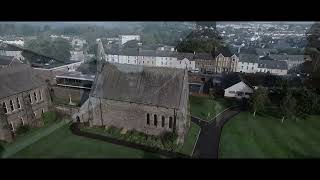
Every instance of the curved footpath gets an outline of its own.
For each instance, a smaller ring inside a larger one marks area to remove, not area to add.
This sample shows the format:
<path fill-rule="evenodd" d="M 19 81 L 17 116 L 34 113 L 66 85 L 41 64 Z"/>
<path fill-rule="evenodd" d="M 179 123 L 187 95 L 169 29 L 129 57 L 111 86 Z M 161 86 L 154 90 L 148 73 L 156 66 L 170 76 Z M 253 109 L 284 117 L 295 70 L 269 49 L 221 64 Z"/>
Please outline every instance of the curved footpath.
<path fill-rule="evenodd" d="M 225 123 L 231 119 L 241 111 L 241 106 L 237 106 L 229 109 L 223 112 L 216 117 L 215 118 L 213 122 L 205 122 L 205 121 L 195 117 L 191 117 L 191 121 L 195 123 L 201 127 L 201 132 L 198 140 L 196 146 L 193 156 L 193 157 L 198 158 L 204 158 L 217 159 L 218 157 L 219 149 L 219 145 L 221 133 L 221 131 Z"/>
<path fill-rule="evenodd" d="M 78 123 L 72 123 L 69 128 L 73 134 L 84 137 L 98 140 L 103 141 L 114 144 L 124 146 L 141 150 L 148 152 L 155 153 L 171 158 L 191 158 L 191 157 L 180 153 L 167 151 L 159 149 L 160 148 L 151 147 L 143 145 L 130 142 L 113 138 L 97 134 L 88 132 L 81 131 L 79 128 Z"/>

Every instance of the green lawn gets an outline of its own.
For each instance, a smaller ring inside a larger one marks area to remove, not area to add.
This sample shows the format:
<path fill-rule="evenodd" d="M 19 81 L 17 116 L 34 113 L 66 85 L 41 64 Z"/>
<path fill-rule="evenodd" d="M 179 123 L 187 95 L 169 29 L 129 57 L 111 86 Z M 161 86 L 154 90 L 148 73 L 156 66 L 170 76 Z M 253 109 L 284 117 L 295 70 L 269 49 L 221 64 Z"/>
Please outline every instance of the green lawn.
<path fill-rule="evenodd" d="M 121 146 L 108 143 L 97 140 L 87 138 L 78 136 L 72 134 L 69 129 L 69 125 L 67 124 L 62 127 L 54 132 L 20 151 L 9 158 L 161 158 L 159 155 Z"/>
<path fill-rule="evenodd" d="M 180 152 L 184 154 L 191 155 L 192 152 L 198 137 L 198 135 L 200 132 L 200 127 L 194 123 L 192 121 L 190 127 L 190 128 L 187 135 L 184 143 L 182 147 L 179 151 Z"/>
<path fill-rule="evenodd" d="M 305 120 L 301 120 L 297 122 L 289 120 L 287 120 L 282 124 L 280 118 L 272 116 L 259 116 L 253 117 L 251 112 L 242 112 L 227 123 L 223 129 L 220 144 L 220 152 L 219 157 L 222 158 L 305 158 L 320 157 L 320 116 L 312 116 Z"/>
<path fill-rule="evenodd" d="M 212 100 L 208 97 L 202 96 L 189 96 L 190 106 L 191 106 L 190 111 L 191 115 L 194 116 L 195 116 L 208 121 L 210 120 L 218 114 L 228 107 L 232 105 L 232 102 L 226 99 L 222 98 L 218 98 L 214 100 Z"/>

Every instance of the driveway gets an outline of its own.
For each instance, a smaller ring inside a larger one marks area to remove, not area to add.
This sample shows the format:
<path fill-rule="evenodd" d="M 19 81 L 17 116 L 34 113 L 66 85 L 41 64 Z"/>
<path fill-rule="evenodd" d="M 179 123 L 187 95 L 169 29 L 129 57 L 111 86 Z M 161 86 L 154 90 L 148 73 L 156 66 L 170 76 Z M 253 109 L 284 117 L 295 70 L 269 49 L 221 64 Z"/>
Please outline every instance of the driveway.
<path fill-rule="evenodd" d="M 198 118 L 192 117 L 191 116 L 191 121 L 197 124 L 201 127 L 201 132 L 194 151 L 193 157 L 198 158 L 205 158 L 216 159 L 218 158 L 220 137 L 223 126 L 226 122 L 236 115 L 241 111 L 240 107 L 235 107 L 225 111 L 216 117 L 214 121 L 210 123 L 204 121 Z"/>

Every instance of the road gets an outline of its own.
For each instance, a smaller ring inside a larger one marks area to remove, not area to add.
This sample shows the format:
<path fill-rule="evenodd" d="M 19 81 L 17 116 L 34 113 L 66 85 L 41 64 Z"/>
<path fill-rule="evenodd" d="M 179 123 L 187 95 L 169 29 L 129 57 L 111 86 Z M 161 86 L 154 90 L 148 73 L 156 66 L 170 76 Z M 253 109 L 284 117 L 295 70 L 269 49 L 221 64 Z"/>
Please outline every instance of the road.
<path fill-rule="evenodd" d="M 226 122 L 236 115 L 241 111 L 240 107 L 236 107 L 228 110 L 227 110 L 216 117 L 214 121 L 211 122 L 207 122 L 200 119 L 199 118 L 191 117 L 191 121 L 197 124 L 201 127 L 201 132 L 195 148 L 195 153 L 194 151 L 193 157 L 198 158 L 205 158 L 216 159 L 218 158 L 220 137 L 223 126 Z"/>

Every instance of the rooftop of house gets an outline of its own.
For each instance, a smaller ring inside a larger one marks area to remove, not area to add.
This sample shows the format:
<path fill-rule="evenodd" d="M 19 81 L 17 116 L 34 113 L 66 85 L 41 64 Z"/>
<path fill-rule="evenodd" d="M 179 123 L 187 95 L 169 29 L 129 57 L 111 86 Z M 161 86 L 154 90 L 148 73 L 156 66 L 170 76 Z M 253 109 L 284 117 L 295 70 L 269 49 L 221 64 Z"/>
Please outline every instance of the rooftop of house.
<path fill-rule="evenodd" d="M 259 59 L 259 56 L 255 54 L 241 54 L 240 52 L 239 57 L 239 61 L 242 62 L 254 63 L 258 63 Z"/>
<path fill-rule="evenodd" d="M 258 68 L 276 69 L 287 70 L 288 68 L 287 62 L 285 61 L 269 60 L 264 60 L 260 59 L 258 64 Z"/>
<path fill-rule="evenodd" d="M 32 68 L 28 65 L 24 64 L 20 64 L 19 66 L 14 66 L 6 68 L 0 71 L 1 86 L 0 87 L 0 98 L 2 98 L 7 97 L 12 95 L 30 90 L 45 85 L 45 82 L 43 81 L 38 77 L 37 77 Z"/>
<path fill-rule="evenodd" d="M 104 63 L 101 73 L 98 74 L 94 83 L 91 96 L 105 99 L 129 102 L 171 108 L 179 108 L 180 106 L 181 95 L 183 91 L 184 82 L 184 78 L 187 74 L 186 70 L 161 67 L 147 67 L 136 65 L 118 64 Z"/>
<path fill-rule="evenodd" d="M 74 72 L 67 72 L 63 74 L 55 76 L 57 77 L 55 78 L 61 78 L 72 79 L 83 80 L 94 81 L 95 75 L 83 74 L 82 73 L 77 71 L 72 71 Z"/>
<path fill-rule="evenodd" d="M 0 56 L 0 65 L 10 65 L 13 61 L 14 57 L 12 56 Z"/>

